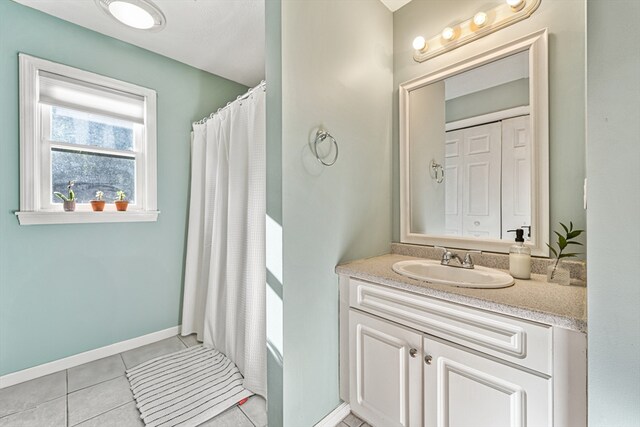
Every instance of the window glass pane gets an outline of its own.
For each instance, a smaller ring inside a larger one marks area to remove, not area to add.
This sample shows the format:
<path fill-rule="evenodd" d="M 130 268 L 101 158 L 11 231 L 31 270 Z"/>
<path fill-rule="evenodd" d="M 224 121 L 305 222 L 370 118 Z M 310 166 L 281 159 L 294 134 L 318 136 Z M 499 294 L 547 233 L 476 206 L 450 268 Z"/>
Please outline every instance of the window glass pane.
<path fill-rule="evenodd" d="M 104 199 L 110 204 L 116 197 L 116 191 L 123 190 L 131 204 L 135 203 L 135 159 L 112 156 L 53 149 L 51 153 L 52 175 L 52 203 L 61 203 L 60 199 L 54 196 L 53 192 L 58 191 L 66 195 L 68 181 L 75 181 L 74 190 L 78 203 L 87 203 L 94 198 L 96 191 L 104 191 Z"/>
<path fill-rule="evenodd" d="M 113 149 L 133 151 L 133 131 L 134 123 L 95 114 L 58 107 L 51 107 L 51 132 L 50 139 L 53 141 L 71 143 L 69 144 L 89 145 Z"/>

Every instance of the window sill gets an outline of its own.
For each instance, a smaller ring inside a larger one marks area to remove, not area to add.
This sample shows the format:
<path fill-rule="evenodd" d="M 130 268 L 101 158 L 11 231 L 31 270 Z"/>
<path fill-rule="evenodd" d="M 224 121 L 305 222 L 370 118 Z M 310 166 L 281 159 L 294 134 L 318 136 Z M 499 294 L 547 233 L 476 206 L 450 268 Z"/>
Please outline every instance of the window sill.
<path fill-rule="evenodd" d="M 21 211 L 15 213 L 18 218 L 20 225 L 66 224 L 93 223 L 139 222 L 153 222 L 157 221 L 159 211 L 128 211 L 124 212 L 112 211 L 95 212 L 91 211 L 77 211 L 73 212 L 53 211 Z"/>

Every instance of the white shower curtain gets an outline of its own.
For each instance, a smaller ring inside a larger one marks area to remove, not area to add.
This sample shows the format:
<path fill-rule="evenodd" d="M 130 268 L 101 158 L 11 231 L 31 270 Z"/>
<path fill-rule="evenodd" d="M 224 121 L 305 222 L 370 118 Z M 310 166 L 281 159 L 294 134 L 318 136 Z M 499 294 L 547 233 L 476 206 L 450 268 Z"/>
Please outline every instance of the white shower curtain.
<path fill-rule="evenodd" d="M 265 257 L 266 169 L 265 100 L 264 85 L 252 89 L 247 99 L 237 100 L 202 124 L 193 125 L 191 188 L 182 325 L 182 335 L 196 332 L 199 340 L 223 353 L 236 364 L 244 376 L 244 387 L 255 393 L 266 397 L 266 358 Z"/>

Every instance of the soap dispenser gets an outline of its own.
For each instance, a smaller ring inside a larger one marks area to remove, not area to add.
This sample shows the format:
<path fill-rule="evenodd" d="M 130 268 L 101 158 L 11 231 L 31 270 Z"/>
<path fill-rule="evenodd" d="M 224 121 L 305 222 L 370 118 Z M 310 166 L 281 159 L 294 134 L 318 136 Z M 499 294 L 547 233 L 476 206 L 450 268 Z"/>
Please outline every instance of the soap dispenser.
<path fill-rule="evenodd" d="M 509 256 L 509 269 L 510 273 L 514 278 L 521 279 L 530 279 L 531 267 L 531 252 L 530 248 L 524 245 L 524 239 L 523 237 L 524 233 L 523 229 L 519 228 L 515 230 L 507 230 L 510 232 L 516 232 L 515 244 L 510 247 Z"/>

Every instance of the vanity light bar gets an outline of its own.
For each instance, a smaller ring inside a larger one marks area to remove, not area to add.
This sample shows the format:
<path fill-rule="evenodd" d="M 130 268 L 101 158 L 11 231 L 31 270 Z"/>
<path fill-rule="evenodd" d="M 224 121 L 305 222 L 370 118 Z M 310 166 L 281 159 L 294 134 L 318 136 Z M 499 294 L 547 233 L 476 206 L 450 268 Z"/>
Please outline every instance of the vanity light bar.
<path fill-rule="evenodd" d="M 415 51 L 425 52 L 428 50 L 428 46 L 424 37 L 420 36 L 419 36 L 414 39 L 414 40 L 412 45 Z"/>
<path fill-rule="evenodd" d="M 506 2 L 486 12 L 478 12 L 471 18 L 458 24 L 449 26 L 443 29 L 441 33 L 427 40 L 421 36 L 416 37 L 413 42 L 414 53 L 413 57 L 416 62 L 422 62 L 456 48 L 527 18 L 540 6 L 541 0 L 506 0 Z"/>
<path fill-rule="evenodd" d="M 474 22 L 475 26 L 479 28 L 484 26 L 487 22 L 488 18 L 488 15 L 484 12 L 479 12 L 473 16 L 473 24 Z"/>
<path fill-rule="evenodd" d="M 518 11 L 522 9 L 525 5 L 525 0 L 506 0 L 507 4 L 512 8 L 512 10 L 517 12 Z"/>

